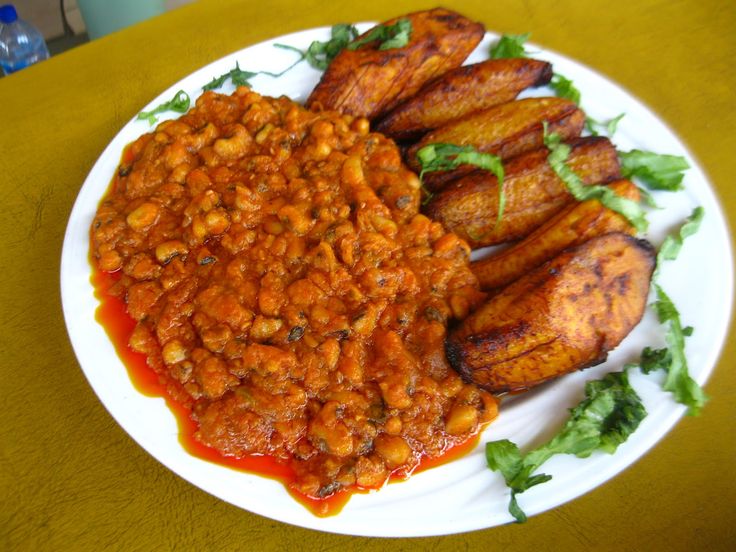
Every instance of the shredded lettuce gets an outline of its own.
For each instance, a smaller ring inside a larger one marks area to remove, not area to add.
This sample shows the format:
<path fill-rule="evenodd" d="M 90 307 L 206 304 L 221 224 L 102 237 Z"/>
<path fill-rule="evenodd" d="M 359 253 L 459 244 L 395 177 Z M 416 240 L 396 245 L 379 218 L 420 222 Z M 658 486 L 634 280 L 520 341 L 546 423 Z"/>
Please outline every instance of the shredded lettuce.
<path fill-rule="evenodd" d="M 702 388 L 689 375 L 687 361 L 684 350 L 685 348 L 684 337 L 692 334 L 692 327 L 682 328 L 679 313 L 669 297 L 658 284 L 654 284 L 658 300 L 652 305 L 661 323 L 668 325 L 664 340 L 668 346 L 666 350 L 650 350 L 641 357 L 646 357 L 643 362 L 647 367 L 642 370 L 651 371 L 658 368 L 666 371 L 667 375 L 663 388 L 668 391 L 672 392 L 676 401 L 687 406 L 689 415 L 698 415 L 708 399 Z"/>
<path fill-rule="evenodd" d="M 137 120 L 147 120 L 151 126 L 156 123 L 157 119 L 156 115 L 168 111 L 172 111 L 180 113 L 184 113 L 189 109 L 190 103 L 190 96 L 183 90 L 179 90 L 172 99 L 158 106 L 152 110 L 147 112 L 140 112 L 137 116 Z"/>
<path fill-rule="evenodd" d="M 222 87 L 229 78 L 235 86 L 250 86 L 249 79 L 250 79 L 258 74 L 258 72 L 253 72 L 241 70 L 237 61 L 235 68 L 234 68 L 218 77 L 213 78 L 210 82 L 202 87 L 203 91 L 212 90 Z"/>
<path fill-rule="evenodd" d="M 387 26 L 382 24 L 378 25 L 369 31 L 365 37 L 350 42 L 346 47 L 350 50 L 355 50 L 364 45 L 376 41 L 380 41 L 379 50 L 385 50 L 403 47 L 409 43 L 412 31 L 412 24 L 409 19 L 401 18 L 395 23 Z"/>
<path fill-rule="evenodd" d="M 622 118 L 626 115 L 622 113 L 617 116 L 607 121 L 598 121 L 586 115 L 585 124 L 585 128 L 592 136 L 599 136 L 598 128 L 605 128 L 606 135 L 610 138 L 614 135 Z"/>
<path fill-rule="evenodd" d="M 657 265 L 654 277 L 658 275 L 660 268 L 664 261 L 675 260 L 681 251 L 684 241 L 688 237 L 696 233 L 699 229 L 705 213 L 702 205 L 695 208 L 690 216 L 686 218 L 679 230 L 675 233 L 666 236 L 657 254 Z"/>
<path fill-rule="evenodd" d="M 637 177 L 649 188 L 653 190 L 678 191 L 683 189 L 681 182 L 684 176 L 684 171 L 688 169 L 689 165 L 685 158 L 681 156 L 655 153 L 636 149 L 628 152 L 619 152 L 622 173 L 625 178 Z"/>
<path fill-rule="evenodd" d="M 555 72 L 549 84 L 549 85 L 554 91 L 556 96 L 567 99 L 573 102 L 577 105 L 579 105 L 581 100 L 581 92 L 576 88 L 571 80 Z"/>
<path fill-rule="evenodd" d="M 304 51 L 289 45 L 281 44 L 274 44 L 275 47 L 294 51 L 298 53 L 303 57 L 293 65 L 305 59 L 313 68 L 324 71 L 329 65 L 333 59 L 359 35 L 358 31 L 353 25 L 345 24 L 336 24 L 331 29 L 331 38 L 327 41 L 313 41 L 308 48 Z"/>
<path fill-rule="evenodd" d="M 498 185 L 498 197 L 499 205 L 496 225 L 501 220 L 505 206 L 506 200 L 503 188 L 504 174 L 504 168 L 501 160 L 497 155 L 480 152 L 471 146 L 461 146 L 445 143 L 435 143 L 422 147 L 416 154 L 421 167 L 420 181 L 427 172 L 452 170 L 463 164 L 469 164 L 491 172 L 497 177 Z"/>
<path fill-rule="evenodd" d="M 502 35 L 500 39 L 490 47 L 490 59 L 515 58 L 523 58 L 528 57 L 528 51 L 527 53 L 524 46 L 531 33 L 516 35 Z"/>
<path fill-rule="evenodd" d="M 621 197 L 608 187 L 599 185 L 586 185 L 580 178 L 566 163 L 571 150 L 570 146 L 561 142 L 561 136 L 556 133 L 548 133 L 546 121 L 544 127 L 544 143 L 550 151 L 548 161 L 551 167 L 565 184 L 570 192 L 576 200 L 581 201 L 592 199 L 598 200 L 606 207 L 622 215 L 640 232 L 645 232 L 649 226 L 644 210 L 637 202 Z"/>
<path fill-rule="evenodd" d="M 518 523 L 526 522 L 526 516 L 517 501 L 517 496 L 532 487 L 550 480 L 552 476 L 545 474 L 534 474 L 549 458 L 557 454 L 572 454 L 581 458 L 589 457 L 594 451 L 599 450 L 612 454 L 634 432 L 646 415 L 646 410 L 635 390 L 629 384 L 627 375 L 625 371 L 610 373 L 599 380 L 588 382 L 585 388 L 585 399 L 570 411 L 570 417 L 558 434 L 547 443 L 525 454 L 521 453 L 517 445 L 507 440 L 489 442 L 486 446 L 486 460 L 490 469 L 501 473 L 511 492 L 509 511 Z"/>

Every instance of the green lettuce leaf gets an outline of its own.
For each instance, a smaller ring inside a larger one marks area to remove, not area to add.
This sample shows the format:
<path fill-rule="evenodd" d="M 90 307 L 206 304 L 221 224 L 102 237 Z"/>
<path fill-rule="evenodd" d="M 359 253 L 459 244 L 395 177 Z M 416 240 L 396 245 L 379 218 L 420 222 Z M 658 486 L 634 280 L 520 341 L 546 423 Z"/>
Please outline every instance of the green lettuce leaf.
<path fill-rule="evenodd" d="M 688 169 L 689 165 L 685 158 L 681 156 L 654 153 L 635 149 L 628 152 L 619 152 L 622 173 L 625 178 L 637 177 L 649 188 L 653 190 L 678 191 L 683 189 L 681 182 L 684 176 L 684 171 Z"/>
<path fill-rule="evenodd" d="M 580 104 L 581 96 L 580 91 L 574 86 L 573 82 L 562 75 L 555 73 L 550 81 L 549 85 L 554 91 L 556 96 L 567 99 L 578 105 Z"/>
<path fill-rule="evenodd" d="M 365 37 L 355 40 L 346 46 L 350 50 L 355 50 L 364 45 L 376 41 L 380 42 L 379 50 L 385 50 L 403 47 L 409 43 L 412 31 L 412 24 L 409 19 L 401 18 L 396 23 L 386 26 L 381 24 L 371 29 Z"/>
<path fill-rule="evenodd" d="M 281 44 L 273 44 L 278 48 L 291 50 L 299 53 L 303 57 L 293 65 L 304 59 L 314 68 L 322 71 L 326 70 L 333 59 L 359 35 L 358 31 L 353 25 L 345 24 L 336 24 L 331 29 L 331 38 L 327 41 L 313 41 L 308 48 L 304 51 L 289 45 Z"/>
<path fill-rule="evenodd" d="M 702 206 L 697 206 L 692 213 L 684 222 L 680 228 L 676 233 L 668 235 L 661 245 L 657 255 L 657 267 L 655 273 L 656 278 L 664 261 L 675 260 L 681 251 L 684 241 L 688 237 L 696 233 L 699 229 L 705 213 Z"/>
<path fill-rule="evenodd" d="M 605 128 L 606 134 L 609 138 L 613 137 L 618 127 L 618 124 L 625 115 L 625 113 L 622 113 L 617 116 L 607 121 L 598 121 L 586 115 L 585 124 L 585 129 L 593 136 L 599 136 L 598 128 Z"/>
<path fill-rule="evenodd" d="M 461 146 L 444 143 L 433 143 L 419 149 L 416 155 L 421 166 L 420 181 L 427 172 L 452 170 L 463 164 L 469 164 L 493 173 L 497 178 L 498 183 L 499 205 L 497 217 L 497 223 L 501 220 L 505 206 L 506 200 L 503 188 L 504 174 L 504 169 L 501 159 L 494 154 L 480 152 L 471 146 Z"/>
<path fill-rule="evenodd" d="M 530 33 L 516 35 L 502 35 L 500 39 L 490 47 L 490 59 L 515 58 L 524 58 L 529 56 L 524 47 L 526 41 L 530 38 Z"/>
<path fill-rule="evenodd" d="M 229 78 L 235 86 L 250 86 L 249 79 L 250 79 L 258 74 L 258 72 L 253 72 L 241 70 L 237 61 L 235 68 L 219 76 L 212 79 L 209 83 L 202 87 L 203 91 L 212 90 L 222 87 Z"/>
<path fill-rule="evenodd" d="M 546 121 L 544 127 L 544 143 L 550 151 L 547 160 L 554 171 L 565 184 L 571 194 L 576 200 L 581 201 L 596 199 L 608 208 L 622 215 L 640 232 L 646 231 L 648 224 L 644 209 L 636 202 L 619 196 L 612 190 L 606 186 L 596 185 L 586 185 L 580 178 L 566 163 L 571 150 L 570 146 L 561 142 L 560 134 L 554 133 L 548 133 Z"/>
<path fill-rule="evenodd" d="M 168 111 L 172 111 L 180 113 L 184 113 L 189 109 L 190 103 L 190 96 L 183 90 L 179 90 L 172 99 L 158 106 L 152 110 L 147 112 L 140 112 L 137 116 L 137 120 L 147 120 L 151 126 L 156 123 L 157 119 L 156 115 Z"/>
<path fill-rule="evenodd" d="M 636 392 L 629 384 L 627 374 L 623 372 L 610 373 L 599 380 L 588 382 L 585 388 L 585 399 L 570 411 L 570 417 L 558 434 L 547 443 L 523 455 L 516 445 L 507 440 L 489 442 L 486 446 L 486 458 L 489 469 L 500 472 L 511 491 L 509 511 L 518 523 L 527 519 L 517 502 L 517 496 L 532 487 L 550 480 L 552 476 L 545 474 L 534 474 L 549 458 L 557 454 L 569 454 L 586 458 L 598 449 L 611 454 L 634 432 L 646 415 L 646 410 Z"/>
<path fill-rule="evenodd" d="M 668 391 L 672 392 L 676 401 L 687 406 L 689 415 L 698 415 L 708 399 L 702 388 L 693 380 L 689 374 L 685 350 L 684 337 L 692 333 L 692 328 L 682 328 L 679 313 L 672 301 L 658 284 L 654 284 L 657 297 L 657 301 L 652 305 L 661 323 L 667 325 L 665 340 L 668 347 L 665 353 L 661 350 L 646 350 L 642 355 L 644 364 L 648 364 L 646 370 L 662 369 L 666 370 L 667 375 L 663 388 Z"/>

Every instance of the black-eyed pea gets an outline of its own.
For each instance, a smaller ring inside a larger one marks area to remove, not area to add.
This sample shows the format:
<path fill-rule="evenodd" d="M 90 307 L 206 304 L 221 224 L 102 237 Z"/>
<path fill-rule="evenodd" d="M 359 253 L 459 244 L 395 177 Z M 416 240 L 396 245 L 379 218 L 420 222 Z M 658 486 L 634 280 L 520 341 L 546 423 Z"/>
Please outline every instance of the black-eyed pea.
<path fill-rule="evenodd" d="M 309 313 L 311 322 L 316 325 L 321 325 L 323 326 L 329 323 L 330 319 L 330 312 L 322 305 L 317 304 L 311 308 Z"/>
<path fill-rule="evenodd" d="M 318 161 L 322 161 L 328 158 L 332 151 L 332 147 L 327 140 L 323 139 L 319 139 L 314 145 L 311 153 L 314 160 Z"/>
<path fill-rule="evenodd" d="M 334 125 L 327 120 L 323 119 L 319 119 L 312 125 L 311 130 L 312 135 L 318 138 L 328 138 L 334 134 Z"/>
<path fill-rule="evenodd" d="M 239 124 L 235 124 L 228 138 L 220 138 L 216 140 L 213 145 L 214 152 L 223 159 L 235 159 L 247 152 L 253 140 L 245 127 Z"/>
<path fill-rule="evenodd" d="M 349 156 L 343 164 L 341 173 L 343 182 L 351 186 L 357 186 L 365 182 L 365 177 L 363 172 L 361 156 Z"/>
<path fill-rule="evenodd" d="M 173 168 L 170 173 L 168 179 L 169 181 L 181 184 L 185 182 L 188 174 L 192 169 L 191 165 L 186 163 L 182 163 Z"/>
<path fill-rule="evenodd" d="M 202 331 L 200 335 L 203 345 L 209 350 L 214 353 L 219 353 L 223 351 L 226 344 L 232 340 L 233 334 L 229 327 L 224 324 L 220 324 Z"/>
<path fill-rule="evenodd" d="M 188 352 L 185 346 L 177 339 L 173 339 L 165 344 L 162 349 L 162 358 L 167 365 L 173 365 L 188 359 Z"/>
<path fill-rule="evenodd" d="M 336 338 L 329 338 L 322 343 L 318 348 L 318 350 L 322 355 L 323 361 L 326 368 L 330 371 L 334 370 L 337 366 L 340 355 L 340 345 Z"/>
<path fill-rule="evenodd" d="M 156 246 L 155 253 L 156 259 L 163 265 L 167 264 L 176 256 L 181 255 L 185 255 L 189 252 L 187 247 L 181 240 L 170 240 L 159 244 Z"/>
<path fill-rule="evenodd" d="M 449 258 L 455 255 L 456 250 L 460 247 L 462 247 L 462 241 L 453 233 L 448 233 L 435 241 L 433 245 L 434 255 L 443 258 Z"/>
<path fill-rule="evenodd" d="M 376 488 L 384 483 L 388 475 L 384 461 L 377 454 L 372 454 L 368 456 L 360 456 L 355 466 L 356 476 L 356 481 L 358 485 L 364 488 Z"/>
<path fill-rule="evenodd" d="M 175 379 L 184 384 L 188 382 L 192 376 L 194 365 L 191 361 L 186 360 L 178 364 L 171 366 L 170 371 L 171 374 Z"/>
<path fill-rule="evenodd" d="M 406 177 L 405 181 L 408 187 L 414 190 L 419 190 L 421 186 L 421 182 L 418 176 L 414 172 L 406 171 Z"/>
<path fill-rule="evenodd" d="M 375 229 L 387 237 L 392 238 L 396 236 L 398 229 L 397 225 L 394 221 L 389 218 L 377 215 L 372 217 L 372 222 Z"/>
<path fill-rule="evenodd" d="M 108 272 L 112 272 L 116 271 L 120 269 L 122 265 L 122 258 L 118 252 L 114 249 L 105 252 L 101 254 L 98 263 L 99 268 L 104 271 Z"/>
<path fill-rule="evenodd" d="M 408 392 L 405 384 L 400 381 L 381 381 L 379 384 L 383 399 L 388 406 L 392 408 L 402 409 L 409 408 L 412 404 L 412 399 Z"/>
<path fill-rule="evenodd" d="M 265 315 L 273 317 L 277 316 L 286 299 L 284 293 L 278 290 L 269 288 L 262 288 L 258 295 L 258 304 L 260 312 Z"/>
<path fill-rule="evenodd" d="M 480 394 L 479 388 L 474 385 L 470 384 L 464 384 L 460 392 L 458 393 L 456 401 L 461 402 L 467 404 L 476 404 L 479 402 Z"/>
<path fill-rule="evenodd" d="M 275 128 L 272 123 L 266 123 L 257 133 L 254 140 L 257 144 L 262 145 L 267 139 L 271 132 Z"/>
<path fill-rule="evenodd" d="M 263 223 L 263 229 L 267 234 L 274 235 L 278 235 L 284 232 L 286 229 L 283 223 L 275 217 L 268 217 Z"/>
<path fill-rule="evenodd" d="M 180 142 L 173 142 L 163 149 L 163 161 L 167 169 L 171 170 L 189 160 L 190 156 L 184 144 Z"/>
<path fill-rule="evenodd" d="M 352 122 L 351 126 L 353 130 L 363 136 L 368 135 L 370 128 L 370 124 L 368 120 L 364 117 L 358 117 Z"/>
<path fill-rule="evenodd" d="M 454 397 L 462 390 L 464 385 L 460 377 L 453 372 L 449 374 L 447 378 L 444 379 L 440 388 L 443 395 L 449 398 Z"/>
<path fill-rule="evenodd" d="M 223 234 L 230 226 L 230 220 L 227 212 L 223 209 L 218 208 L 206 213 L 204 221 L 208 234 L 213 235 Z"/>
<path fill-rule="evenodd" d="M 204 240 L 207 235 L 207 228 L 204 219 L 199 215 L 193 215 L 191 223 L 191 229 L 192 235 L 196 241 L 200 242 Z"/>
<path fill-rule="evenodd" d="M 372 334 L 377 324 L 379 311 L 374 304 L 369 304 L 364 307 L 364 309 L 353 317 L 352 322 L 352 329 L 354 333 L 366 336 Z"/>
<path fill-rule="evenodd" d="M 203 212 L 207 212 L 211 210 L 217 206 L 220 202 L 220 197 L 218 193 L 210 189 L 199 195 L 197 197 L 193 202 L 198 210 Z"/>
<path fill-rule="evenodd" d="M 479 414 L 477 409 L 471 405 L 463 404 L 455 404 L 451 409 L 447 417 L 445 426 L 448 433 L 452 435 L 460 435 L 468 433 L 475 430 L 479 421 Z"/>
<path fill-rule="evenodd" d="M 256 341 L 264 341 L 268 339 L 278 332 L 283 325 L 283 320 L 276 318 L 270 318 L 259 315 L 255 317 L 255 318 L 250 329 L 250 338 Z"/>
<path fill-rule="evenodd" d="M 497 418 L 499 411 L 499 400 L 489 393 L 483 391 L 480 394 L 481 402 L 480 422 L 485 423 Z"/>
<path fill-rule="evenodd" d="M 298 235 L 305 235 L 309 230 L 312 223 L 308 217 L 303 212 L 292 205 L 285 205 L 279 209 L 278 214 L 279 218 L 283 221 Z"/>
<path fill-rule="evenodd" d="M 401 419 L 397 416 L 390 416 L 384 424 L 384 431 L 391 435 L 396 435 L 400 434 L 403 426 Z"/>
<path fill-rule="evenodd" d="M 151 346 L 153 342 L 153 338 L 151 333 L 145 325 L 138 323 L 131 334 L 128 344 L 133 351 L 140 353 L 147 353 L 151 350 Z"/>
<path fill-rule="evenodd" d="M 374 446 L 377 453 L 384 461 L 390 469 L 395 469 L 408 463 L 412 457 L 412 449 L 402 437 L 396 435 L 380 434 L 374 441 Z"/>
<path fill-rule="evenodd" d="M 145 202 L 129 213 L 126 218 L 126 222 L 130 228 L 136 231 L 143 232 L 151 226 L 156 223 L 160 214 L 159 206 L 151 202 Z"/>
<path fill-rule="evenodd" d="M 355 359 L 343 356 L 339 360 L 338 369 L 345 379 L 353 385 L 358 385 L 362 383 L 363 379 L 363 369 L 360 363 L 355 360 Z"/>
<path fill-rule="evenodd" d="M 297 238 L 289 240 L 286 251 L 285 256 L 288 261 L 292 263 L 296 263 L 300 261 L 303 257 L 306 250 L 306 246 L 305 242 L 303 238 L 297 237 Z"/>
<path fill-rule="evenodd" d="M 249 212 L 256 211 L 260 208 L 260 203 L 258 200 L 258 196 L 251 190 L 244 186 L 236 185 L 235 190 L 235 206 L 240 210 Z"/>

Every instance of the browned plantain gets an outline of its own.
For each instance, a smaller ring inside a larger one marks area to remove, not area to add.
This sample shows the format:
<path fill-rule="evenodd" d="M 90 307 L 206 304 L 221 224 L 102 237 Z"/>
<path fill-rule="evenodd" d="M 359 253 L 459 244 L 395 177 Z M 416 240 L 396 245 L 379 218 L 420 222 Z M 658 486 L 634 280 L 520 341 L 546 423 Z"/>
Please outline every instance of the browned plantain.
<path fill-rule="evenodd" d="M 569 203 L 572 199 L 564 183 L 554 172 L 547 161 L 548 150 L 543 148 L 519 156 L 506 163 L 503 187 L 506 203 L 501 220 L 496 224 L 499 207 L 498 182 L 494 175 L 486 171 L 478 170 L 450 184 L 434 195 L 425 207 L 426 214 L 467 241 L 474 248 L 502 243 L 526 236 Z M 620 168 L 615 148 L 606 137 L 586 137 L 570 141 L 571 152 L 566 164 L 587 184 L 604 183 L 620 178 Z"/>
<path fill-rule="evenodd" d="M 584 126 L 585 114 L 570 100 L 552 97 L 544 98 L 529 98 L 506 103 L 475 113 L 428 133 L 418 142 L 407 150 L 407 164 L 418 173 L 422 169 L 415 154 L 420 148 L 433 143 L 448 143 L 462 146 L 467 145 L 472 146 L 479 151 L 493 153 L 505 160 L 543 145 L 543 122 L 547 120 L 550 132 L 558 133 L 564 141 L 579 136 Z M 452 171 L 435 172 L 426 174 L 423 180 L 425 187 L 433 191 L 442 187 L 447 183 L 473 171 L 475 167 L 468 165 L 463 165 Z"/>
<path fill-rule="evenodd" d="M 380 45 L 377 41 L 354 50 L 344 49 L 334 58 L 307 101 L 307 107 L 339 110 L 345 113 L 374 119 L 392 109 L 403 100 L 415 94 L 424 83 L 460 65 L 483 38 L 484 26 L 447 9 L 436 8 L 431 10 L 412 13 L 402 17 L 411 20 L 412 26 L 411 40 L 405 47 L 383 50 L 378 49 Z M 395 24 L 400 17 L 383 23 L 387 25 Z"/>
<path fill-rule="evenodd" d="M 492 392 L 520 391 L 569 372 L 604 362 L 609 351 L 618 345 L 640 320 L 644 311 L 652 273 L 655 265 L 655 251 L 649 243 L 622 233 L 611 233 L 596 237 L 581 245 L 566 251 L 505 288 L 465 320 L 450 335 L 446 343 L 447 359 L 463 377 Z"/>
<path fill-rule="evenodd" d="M 419 92 L 402 103 L 380 120 L 375 126 L 375 130 L 395 139 L 404 140 L 411 139 L 467 115 L 513 100 L 523 90 L 532 86 L 540 86 L 548 83 L 552 76 L 552 67 L 550 63 L 526 58 L 506 58 L 489 60 L 456 68 L 423 86 Z"/>
<path fill-rule="evenodd" d="M 504 286 L 557 255 L 564 249 L 581 244 L 596 236 L 614 232 L 622 232 L 633 235 L 637 232 L 625 217 L 605 207 L 597 200 L 589 200 L 581 202 L 572 202 L 522 240 L 494 255 L 472 263 L 471 267 L 483 289 L 488 290 Z M 638 188 L 628 180 L 619 180 L 607 185 L 618 195 L 634 201 L 639 201 L 640 195 Z"/>

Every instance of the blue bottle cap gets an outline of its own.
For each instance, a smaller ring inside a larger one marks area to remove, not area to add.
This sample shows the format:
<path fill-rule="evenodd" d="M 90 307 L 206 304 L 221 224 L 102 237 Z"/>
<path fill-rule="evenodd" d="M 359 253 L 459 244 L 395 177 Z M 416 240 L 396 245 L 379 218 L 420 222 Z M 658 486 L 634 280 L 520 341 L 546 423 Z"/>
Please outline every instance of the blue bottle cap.
<path fill-rule="evenodd" d="M 9 24 L 15 22 L 18 18 L 18 16 L 15 7 L 11 4 L 8 4 L 0 6 L 0 22 L 5 24 Z"/>

